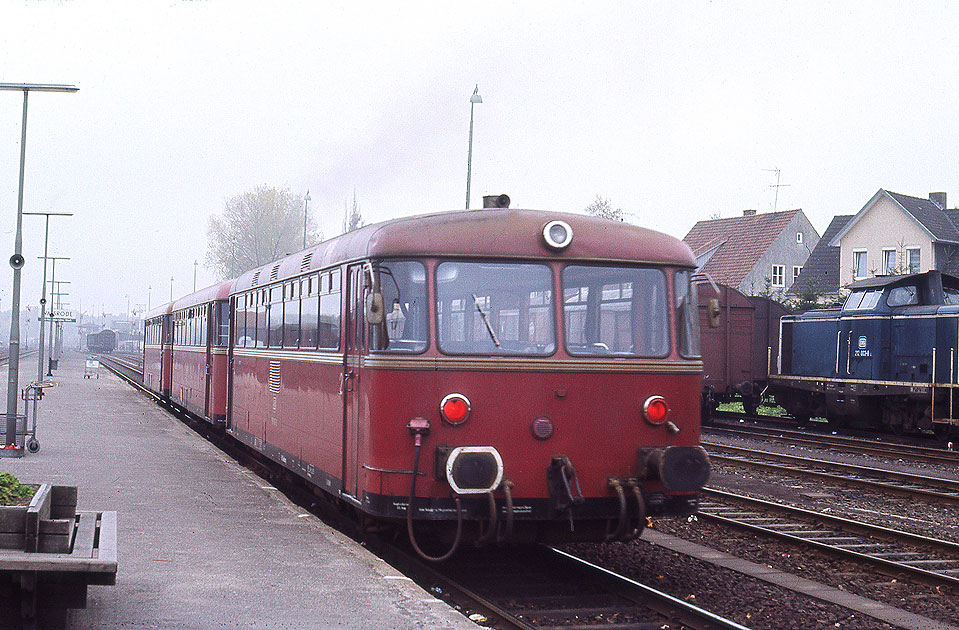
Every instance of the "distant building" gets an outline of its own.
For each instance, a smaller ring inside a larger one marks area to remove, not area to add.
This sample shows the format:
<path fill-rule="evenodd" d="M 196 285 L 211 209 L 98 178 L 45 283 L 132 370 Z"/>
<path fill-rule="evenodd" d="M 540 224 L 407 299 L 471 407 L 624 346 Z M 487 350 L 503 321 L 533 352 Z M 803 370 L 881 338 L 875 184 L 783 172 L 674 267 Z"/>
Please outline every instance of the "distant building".
<path fill-rule="evenodd" d="M 830 245 L 839 248 L 839 285 L 844 286 L 856 280 L 873 276 L 924 272 L 934 269 L 953 274 L 959 271 L 959 209 L 947 209 L 946 202 L 947 196 L 945 192 L 930 193 L 928 199 L 913 197 L 879 189 L 860 211 L 849 220 L 830 240 Z"/>
<path fill-rule="evenodd" d="M 830 304 L 840 299 L 840 289 L 839 272 L 841 255 L 839 246 L 831 245 L 833 239 L 855 215 L 840 215 L 834 217 L 807 260 L 800 275 L 787 292 L 787 297 L 794 299 L 800 299 L 815 296 L 820 304 Z"/>
<path fill-rule="evenodd" d="M 697 259 L 700 271 L 706 273 L 715 281 L 732 287 L 747 295 L 770 294 L 783 298 L 801 272 L 810 254 L 820 241 L 820 236 L 801 209 L 769 213 L 758 213 L 754 210 L 744 210 L 743 216 L 699 221 L 682 240 L 689 245 Z"/>

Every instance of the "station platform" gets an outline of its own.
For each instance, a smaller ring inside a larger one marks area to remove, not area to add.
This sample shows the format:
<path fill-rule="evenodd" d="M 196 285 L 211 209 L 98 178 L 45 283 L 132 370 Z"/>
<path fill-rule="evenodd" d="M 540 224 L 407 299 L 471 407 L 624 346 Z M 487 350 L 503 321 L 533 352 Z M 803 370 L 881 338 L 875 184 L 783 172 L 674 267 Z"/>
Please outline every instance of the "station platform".
<path fill-rule="evenodd" d="M 100 367 L 99 378 L 84 378 L 84 354 L 65 352 L 53 377 L 57 385 L 44 391 L 37 431 L 41 451 L 15 459 L 0 459 L 0 472 L 12 472 L 23 482 L 78 485 L 78 510 L 118 511 L 118 569 L 116 586 L 90 586 L 86 608 L 68 612 L 68 627 L 75 629 L 138 628 L 182 629 L 247 628 L 318 628 L 475 629 L 476 625 L 354 542 L 294 505 L 262 479 L 235 463 L 144 395 Z M 36 357 L 21 361 L 22 384 L 36 376 Z"/>

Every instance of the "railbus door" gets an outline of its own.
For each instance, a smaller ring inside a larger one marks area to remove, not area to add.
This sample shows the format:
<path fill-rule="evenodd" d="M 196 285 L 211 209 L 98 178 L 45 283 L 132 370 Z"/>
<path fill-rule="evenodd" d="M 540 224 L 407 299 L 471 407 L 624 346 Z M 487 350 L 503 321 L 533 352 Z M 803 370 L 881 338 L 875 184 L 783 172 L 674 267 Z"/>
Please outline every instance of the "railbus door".
<path fill-rule="evenodd" d="M 346 305 L 346 337 L 344 346 L 343 369 L 341 387 L 343 399 L 343 452 L 342 475 L 345 493 L 359 500 L 358 492 L 359 482 L 359 444 L 361 417 L 359 389 L 361 382 L 360 359 L 365 353 L 365 334 L 364 303 L 366 282 L 364 264 L 349 265 L 347 272 Z"/>
<path fill-rule="evenodd" d="M 212 349 L 216 343 L 218 330 L 218 313 L 217 302 L 212 302 L 206 306 L 206 332 L 205 355 L 204 398 L 204 417 L 211 418 L 212 406 L 211 396 L 212 360 L 213 362 Z"/>

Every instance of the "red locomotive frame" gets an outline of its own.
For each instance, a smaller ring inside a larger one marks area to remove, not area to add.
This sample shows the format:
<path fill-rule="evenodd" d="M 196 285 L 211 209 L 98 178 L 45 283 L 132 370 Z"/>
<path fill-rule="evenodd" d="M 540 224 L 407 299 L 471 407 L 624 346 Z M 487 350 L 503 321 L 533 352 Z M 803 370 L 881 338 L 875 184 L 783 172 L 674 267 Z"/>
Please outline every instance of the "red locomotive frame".
<path fill-rule="evenodd" d="M 365 518 L 406 524 L 412 540 L 429 538 L 455 548 L 462 540 L 586 540 L 627 538 L 639 535 L 649 515 L 688 515 L 697 509 L 699 491 L 708 476 L 708 459 L 699 445 L 701 373 L 692 253 L 680 240 L 647 229 L 586 216 L 511 209 L 487 209 L 410 217 L 361 228 L 155 310 L 146 320 L 144 384 L 210 422 L 223 422 L 227 433 L 304 478 Z M 195 321 L 190 344 L 177 344 L 177 322 Z M 230 310 L 228 344 L 222 317 Z"/>

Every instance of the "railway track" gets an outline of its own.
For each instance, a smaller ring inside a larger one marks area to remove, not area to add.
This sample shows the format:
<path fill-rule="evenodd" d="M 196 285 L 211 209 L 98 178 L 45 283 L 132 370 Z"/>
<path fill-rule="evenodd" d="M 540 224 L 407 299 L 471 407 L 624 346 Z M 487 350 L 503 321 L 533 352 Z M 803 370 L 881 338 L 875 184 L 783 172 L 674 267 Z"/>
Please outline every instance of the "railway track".
<path fill-rule="evenodd" d="M 709 488 L 705 490 L 698 514 L 701 518 L 798 544 L 813 547 L 859 562 L 873 565 L 890 574 L 907 574 L 935 585 L 944 584 L 959 585 L 959 543 L 919 535 L 723 491 Z"/>
<path fill-rule="evenodd" d="M 470 610 L 480 611 L 494 627 L 528 630 L 584 630 L 598 628 L 622 630 L 642 630 L 656 628 L 739 629 L 743 626 L 652 588 L 556 549 L 543 546 L 529 546 L 518 548 L 477 549 L 461 552 L 442 565 L 425 565 L 411 555 L 392 547 L 384 555 L 385 559 L 416 579 L 421 586 Z"/>
<path fill-rule="evenodd" d="M 760 450 L 730 446 L 702 440 L 701 444 L 710 452 L 711 459 L 718 462 L 764 469 L 788 475 L 812 477 L 841 484 L 869 488 L 887 493 L 939 501 L 959 505 L 959 481 L 876 468 L 795 456 Z"/>
<path fill-rule="evenodd" d="M 838 448 L 845 452 L 884 457 L 906 459 L 911 461 L 950 465 L 959 464 L 959 452 L 910 444 L 902 444 L 886 442 L 878 442 L 860 438 L 822 434 L 812 434 L 807 432 L 756 427 L 730 427 L 713 425 L 702 429 L 704 435 L 718 435 L 732 437 L 763 438 L 775 438 L 776 443 L 820 448 L 831 447 Z"/>

